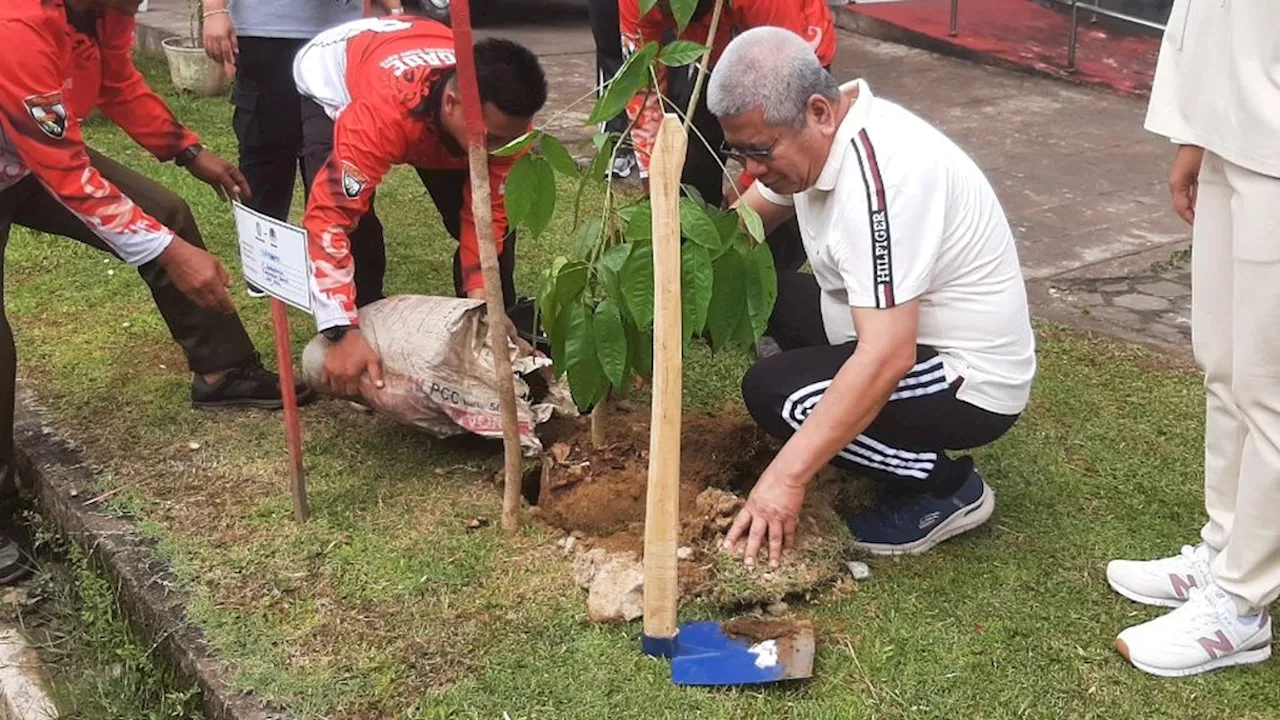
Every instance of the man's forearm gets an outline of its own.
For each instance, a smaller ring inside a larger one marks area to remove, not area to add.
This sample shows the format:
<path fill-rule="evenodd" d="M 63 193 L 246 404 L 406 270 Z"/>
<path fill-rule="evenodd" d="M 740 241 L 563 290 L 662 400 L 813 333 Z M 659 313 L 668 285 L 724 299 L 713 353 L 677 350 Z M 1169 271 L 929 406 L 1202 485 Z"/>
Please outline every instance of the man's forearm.
<path fill-rule="evenodd" d="M 879 353 L 856 351 L 841 368 L 817 405 L 771 463 L 771 468 L 797 483 L 806 483 L 843 448 L 868 427 L 884 407 L 906 372 L 895 362 Z"/>
<path fill-rule="evenodd" d="M 202 12 L 206 14 L 214 12 L 226 10 L 228 5 L 228 0 L 202 0 Z"/>

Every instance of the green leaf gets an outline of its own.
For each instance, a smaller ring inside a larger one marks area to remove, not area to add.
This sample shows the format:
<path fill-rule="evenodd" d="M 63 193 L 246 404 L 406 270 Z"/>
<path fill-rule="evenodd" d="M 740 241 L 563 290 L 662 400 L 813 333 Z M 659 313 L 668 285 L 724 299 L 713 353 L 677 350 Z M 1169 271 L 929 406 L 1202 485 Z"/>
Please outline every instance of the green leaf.
<path fill-rule="evenodd" d="M 653 250 L 652 245 L 645 244 L 634 246 L 625 261 L 620 276 L 622 294 L 625 301 L 625 308 L 640 330 L 648 330 L 652 326 L 653 318 L 654 287 L 653 268 Z"/>
<path fill-rule="evenodd" d="M 624 325 L 627 333 L 630 361 L 629 366 L 640 376 L 646 378 L 652 378 L 653 356 L 653 340 L 651 332 L 642 331 L 624 317 Z"/>
<path fill-rule="evenodd" d="M 700 191 L 695 185 L 688 183 L 682 183 L 680 187 L 684 195 L 697 202 L 697 203 L 705 208 L 707 204 Z"/>
<path fill-rule="evenodd" d="M 513 227 L 525 224 L 538 193 L 538 179 L 537 161 L 533 156 L 525 155 L 515 162 L 510 171 L 505 182 L 505 207 L 509 224 Z"/>
<path fill-rule="evenodd" d="M 745 265 L 747 309 L 752 335 L 750 343 L 754 344 L 765 331 L 776 301 L 778 291 L 776 270 L 772 252 L 767 244 L 757 244 L 746 256 Z"/>
<path fill-rule="evenodd" d="M 587 118 L 586 125 L 595 125 L 617 116 L 641 89 L 645 87 L 649 79 L 649 70 L 657 55 L 660 46 L 651 42 L 645 44 L 640 50 L 628 57 L 619 71 L 611 81 Z"/>
<path fill-rule="evenodd" d="M 537 142 L 542 154 L 556 171 L 569 177 L 578 177 L 579 171 L 576 162 L 560 141 L 553 136 L 544 133 Z"/>
<path fill-rule="evenodd" d="M 602 226 L 600 218 L 592 217 L 577 235 L 572 251 L 573 257 L 577 260 L 586 260 L 591 252 L 600 242 Z"/>
<path fill-rule="evenodd" d="M 563 307 L 557 316 L 551 330 L 550 336 L 553 365 L 557 378 L 563 375 L 567 368 L 566 342 L 569 334 L 575 307 L 582 308 L 581 303 L 574 303 L 566 307 Z"/>
<path fill-rule="evenodd" d="M 612 153 L 616 142 L 611 139 L 607 139 L 604 145 L 600 148 L 598 153 L 588 166 L 583 179 L 583 185 L 580 185 L 579 196 L 581 198 L 581 190 L 587 182 L 594 182 L 603 184 L 607 179 Z"/>
<path fill-rule="evenodd" d="M 728 247 L 740 229 L 740 224 L 738 216 L 735 212 L 716 209 L 708 212 L 719 233 L 722 247 Z"/>
<path fill-rule="evenodd" d="M 596 150 L 600 151 L 607 142 L 611 141 L 615 143 L 619 138 L 621 134 L 612 132 L 610 133 L 596 133 L 592 138 L 592 143 Z"/>
<path fill-rule="evenodd" d="M 640 12 L 642 17 L 650 12 L 656 4 L 657 0 L 639 0 Z"/>
<path fill-rule="evenodd" d="M 596 309 L 594 323 L 597 358 L 605 375 L 614 387 L 621 388 L 626 374 L 628 359 L 627 339 L 619 306 L 611 299 L 605 298 Z"/>
<path fill-rule="evenodd" d="M 738 324 L 730 340 L 730 344 L 739 348 L 748 350 L 753 348 L 758 337 L 754 332 L 752 324 L 748 313 L 744 313 L 740 319 Z"/>
<path fill-rule="evenodd" d="M 610 247 L 600 257 L 598 267 L 598 273 L 608 297 L 613 299 L 621 309 L 625 302 L 621 289 L 620 272 L 631 250 L 632 246 L 626 243 Z"/>
<path fill-rule="evenodd" d="M 707 47 L 698 43 L 684 40 L 677 40 L 664 47 L 658 57 L 659 62 L 669 67 L 679 67 L 695 61 L 706 51 Z"/>
<path fill-rule="evenodd" d="M 679 211 L 681 226 L 681 234 L 695 243 L 712 250 L 719 250 L 722 246 L 719 231 L 702 205 L 690 198 L 685 197 L 680 200 Z"/>
<path fill-rule="evenodd" d="M 764 242 L 765 236 L 763 221 L 757 212 L 752 209 L 744 202 L 739 202 L 736 207 L 737 212 L 750 236 L 758 243 Z"/>
<path fill-rule="evenodd" d="M 677 24 L 678 34 L 683 33 L 697 8 L 699 0 L 670 0 L 671 9 Z"/>
<path fill-rule="evenodd" d="M 523 134 L 500 148 L 491 152 L 491 155 L 498 157 L 508 157 L 516 155 L 528 148 L 538 136 L 543 132 L 539 130 L 533 130 Z"/>
<path fill-rule="evenodd" d="M 693 243 L 684 243 L 681 248 L 682 330 L 685 339 L 700 335 L 705 328 L 709 305 L 712 295 L 714 273 L 710 256 L 706 249 Z"/>
<path fill-rule="evenodd" d="M 585 289 L 588 277 L 588 268 L 585 263 L 578 261 L 570 261 L 564 265 L 556 277 L 555 294 L 556 300 L 560 307 L 568 307 L 570 303 L 579 299 Z"/>
<path fill-rule="evenodd" d="M 644 201 L 621 208 L 616 211 L 618 215 L 626 224 L 624 231 L 624 235 L 629 241 L 652 240 L 652 209 L 649 200 Z"/>
<path fill-rule="evenodd" d="M 575 402 L 580 409 L 586 409 L 598 402 L 607 390 L 606 380 L 596 354 L 593 318 L 588 308 L 580 302 L 575 302 L 566 310 L 568 335 L 565 341 L 566 368 L 569 378 L 570 389 Z"/>
<path fill-rule="evenodd" d="M 708 310 L 706 327 L 710 334 L 713 350 L 719 350 L 731 343 L 736 334 L 738 324 L 746 311 L 745 272 L 743 258 L 735 249 L 728 249 L 713 264 L 713 291 Z"/>
<path fill-rule="evenodd" d="M 532 159 L 536 175 L 536 193 L 527 214 L 524 224 L 533 238 L 539 237 L 549 224 L 554 213 L 557 197 L 557 189 L 554 170 L 551 165 L 546 159 L 535 156 L 526 156 Z"/>

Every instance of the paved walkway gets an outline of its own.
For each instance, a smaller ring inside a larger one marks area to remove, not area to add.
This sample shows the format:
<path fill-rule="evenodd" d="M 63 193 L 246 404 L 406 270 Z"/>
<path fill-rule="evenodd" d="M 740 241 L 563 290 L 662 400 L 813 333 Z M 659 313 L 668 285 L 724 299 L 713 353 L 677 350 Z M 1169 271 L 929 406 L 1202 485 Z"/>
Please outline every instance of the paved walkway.
<path fill-rule="evenodd" d="M 994 184 L 1014 228 L 1035 312 L 1042 317 L 1116 335 L 1187 355 L 1185 292 L 1174 292 L 1171 285 L 1189 286 L 1184 268 L 1151 269 L 1188 245 L 1187 227 L 1171 212 L 1164 182 L 1172 153 L 1169 143 L 1142 130 L 1145 100 L 939 55 L 841 30 L 834 72 L 840 79 L 866 77 L 877 95 L 897 101 L 939 126 L 973 156 Z M 559 109 L 591 91 L 595 58 L 582 0 L 504 0 L 504 13 L 481 35 L 502 35 L 525 43 L 542 57 L 552 87 L 548 108 Z M 175 12 L 186 0 L 151 0 L 152 11 L 139 16 L 143 34 L 186 32 L 184 15 Z M 593 131 L 583 125 L 590 102 L 557 117 L 551 129 L 567 140 L 585 140 Z"/>

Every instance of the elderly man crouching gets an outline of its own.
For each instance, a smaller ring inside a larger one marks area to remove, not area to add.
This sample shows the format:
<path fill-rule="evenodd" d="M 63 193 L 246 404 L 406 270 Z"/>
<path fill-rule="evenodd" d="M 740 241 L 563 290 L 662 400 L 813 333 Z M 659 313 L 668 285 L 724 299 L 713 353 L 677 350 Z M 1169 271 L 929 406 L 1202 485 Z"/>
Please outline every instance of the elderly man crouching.
<path fill-rule="evenodd" d="M 992 443 L 1012 427 L 1026 405 L 1036 365 L 1024 284 L 1011 230 L 993 190 L 974 162 L 942 133 L 902 107 L 874 96 L 864 80 L 838 86 L 800 37 L 779 28 L 757 28 L 738 36 L 728 47 L 709 81 L 709 106 L 724 128 L 727 148 L 759 180 L 741 199 L 761 215 L 768 229 L 796 215 L 813 274 L 781 273 L 777 303 L 768 330 L 783 352 L 757 361 L 741 382 L 744 401 L 756 423 L 787 442 L 760 478 L 725 541 L 730 548 L 746 536 L 745 561 L 751 564 L 767 538 L 771 565 L 778 565 L 782 548 L 792 542 L 807 483 L 827 463 L 888 483 L 878 504 L 848 519 L 858 549 L 875 554 L 919 553 L 987 521 L 994 509 L 994 494 L 967 457 L 947 454 Z"/>

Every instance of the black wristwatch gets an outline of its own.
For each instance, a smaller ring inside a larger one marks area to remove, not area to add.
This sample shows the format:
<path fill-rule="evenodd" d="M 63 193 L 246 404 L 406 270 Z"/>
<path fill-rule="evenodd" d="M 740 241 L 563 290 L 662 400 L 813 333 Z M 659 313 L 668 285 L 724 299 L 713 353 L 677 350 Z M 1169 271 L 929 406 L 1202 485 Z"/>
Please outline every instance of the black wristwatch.
<path fill-rule="evenodd" d="M 338 342 L 355 326 L 349 325 L 340 325 L 324 329 L 321 333 L 325 338 L 331 342 Z"/>
<path fill-rule="evenodd" d="M 198 155 L 203 151 L 203 146 L 199 143 L 195 143 L 180 152 L 175 158 L 175 164 L 179 167 L 186 167 L 195 160 Z"/>

